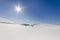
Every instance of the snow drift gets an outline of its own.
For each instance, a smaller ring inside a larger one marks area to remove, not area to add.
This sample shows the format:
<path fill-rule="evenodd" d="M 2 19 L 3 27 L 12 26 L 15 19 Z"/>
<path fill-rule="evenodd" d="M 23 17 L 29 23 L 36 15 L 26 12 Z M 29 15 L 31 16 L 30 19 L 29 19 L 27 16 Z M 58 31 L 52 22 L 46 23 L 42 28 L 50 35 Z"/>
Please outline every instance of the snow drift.
<path fill-rule="evenodd" d="M 10 24 L 0 23 L 0 40 L 60 40 L 60 25 L 47 24 L 39 24 L 33 26 L 35 27 L 21 25 L 19 24 Z"/>

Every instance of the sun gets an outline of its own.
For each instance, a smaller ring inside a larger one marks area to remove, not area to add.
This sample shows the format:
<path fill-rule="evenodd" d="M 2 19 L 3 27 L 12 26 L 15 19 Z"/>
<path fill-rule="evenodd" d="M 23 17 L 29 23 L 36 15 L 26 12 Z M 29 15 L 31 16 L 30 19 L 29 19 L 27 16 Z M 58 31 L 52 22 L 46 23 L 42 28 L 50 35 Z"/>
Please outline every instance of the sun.
<path fill-rule="evenodd" d="M 19 13 L 20 12 L 22 12 L 22 7 L 20 6 L 15 6 L 15 11 Z"/>

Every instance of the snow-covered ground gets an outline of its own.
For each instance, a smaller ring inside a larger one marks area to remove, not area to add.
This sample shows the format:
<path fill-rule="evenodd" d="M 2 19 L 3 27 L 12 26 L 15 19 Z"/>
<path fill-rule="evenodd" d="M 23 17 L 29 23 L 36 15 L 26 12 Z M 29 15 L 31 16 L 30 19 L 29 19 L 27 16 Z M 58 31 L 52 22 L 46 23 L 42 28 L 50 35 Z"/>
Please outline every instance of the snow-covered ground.
<path fill-rule="evenodd" d="M 56 25 L 46 24 L 38 24 L 33 27 L 29 26 L 25 26 L 17 24 L 6 24 L 0 23 L 0 40 L 60 40 L 60 25 Z"/>
<path fill-rule="evenodd" d="M 60 25 L 46 24 L 41 24 L 43 23 L 34 25 L 34 27 L 27 25 L 29 26 L 26 26 L 14 23 L 13 22 L 8 20 L 9 19 L 0 18 L 0 40 L 60 40 Z M 9 23 L 10 23 L 10 24 L 9 25 Z"/>

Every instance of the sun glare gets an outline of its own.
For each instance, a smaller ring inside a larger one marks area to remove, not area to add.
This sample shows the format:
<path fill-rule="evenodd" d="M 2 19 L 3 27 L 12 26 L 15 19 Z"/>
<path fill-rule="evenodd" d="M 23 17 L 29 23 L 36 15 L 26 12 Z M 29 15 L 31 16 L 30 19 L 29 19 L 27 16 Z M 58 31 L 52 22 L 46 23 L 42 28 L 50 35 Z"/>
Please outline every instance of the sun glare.
<path fill-rule="evenodd" d="M 17 13 L 22 12 L 22 7 L 20 6 L 15 6 L 16 13 L 17 12 L 19 12 Z"/>

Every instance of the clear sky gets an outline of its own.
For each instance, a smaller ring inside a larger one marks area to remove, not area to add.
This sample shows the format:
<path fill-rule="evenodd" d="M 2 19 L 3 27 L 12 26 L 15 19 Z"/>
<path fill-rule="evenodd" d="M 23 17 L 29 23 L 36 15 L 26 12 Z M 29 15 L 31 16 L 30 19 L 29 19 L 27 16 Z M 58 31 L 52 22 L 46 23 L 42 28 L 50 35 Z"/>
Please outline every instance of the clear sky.
<path fill-rule="evenodd" d="M 56 25 L 56 23 L 59 24 L 60 24 L 60 0 L 0 0 L 0 17 L 8 18 L 9 19 L 18 23 L 55 23 Z M 20 6 L 21 4 L 23 8 L 24 6 L 23 13 L 21 13 L 17 14 L 14 10 L 14 6 L 17 5 L 18 5 L 18 2 Z"/>

